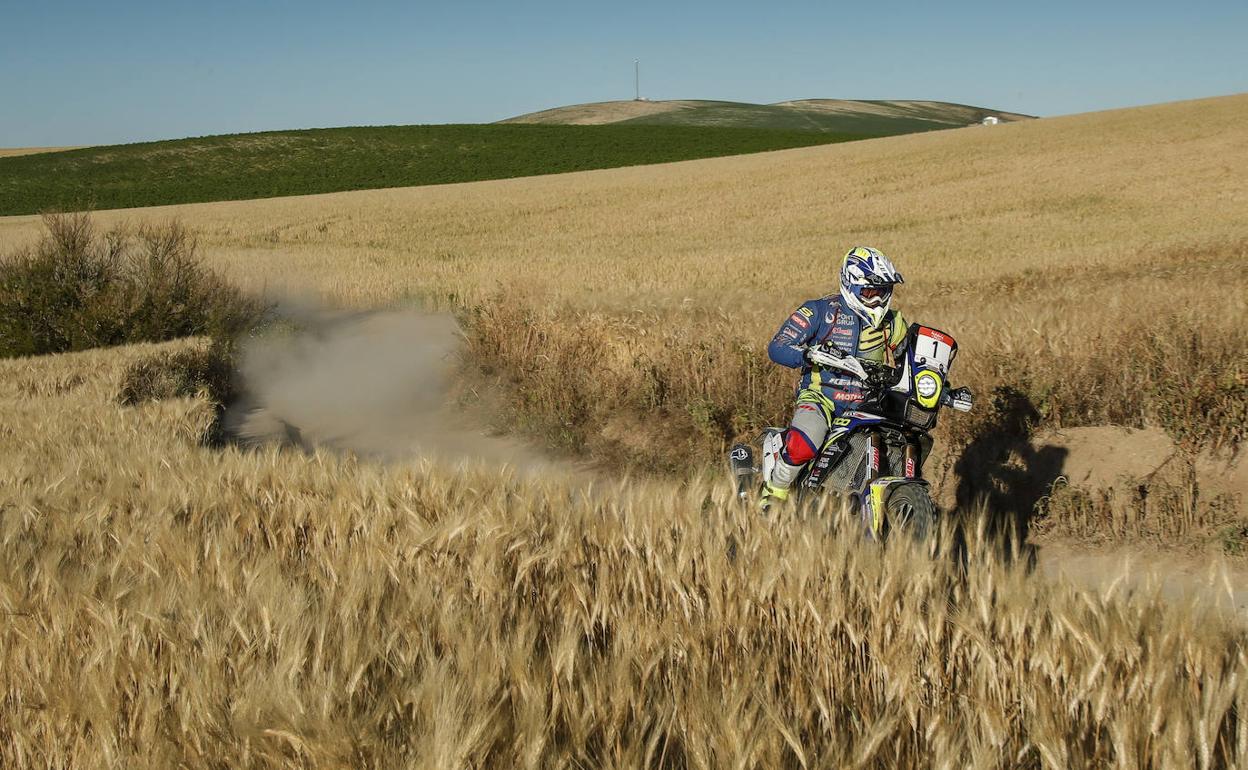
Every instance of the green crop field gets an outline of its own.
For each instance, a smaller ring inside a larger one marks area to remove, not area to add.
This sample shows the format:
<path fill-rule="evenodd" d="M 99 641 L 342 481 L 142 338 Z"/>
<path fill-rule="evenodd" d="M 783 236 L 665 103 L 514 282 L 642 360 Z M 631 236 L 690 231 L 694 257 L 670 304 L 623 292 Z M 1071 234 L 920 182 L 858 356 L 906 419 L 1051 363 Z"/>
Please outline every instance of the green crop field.
<path fill-rule="evenodd" d="M 30 214 L 48 210 L 108 209 L 476 181 L 656 163 L 783 149 L 862 138 L 851 134 L 738 127 L 621 125 L 591 126 L 492 124 L 338 128 L 229 135 L 83 149 L 0 159 L 0 215 Z"/>

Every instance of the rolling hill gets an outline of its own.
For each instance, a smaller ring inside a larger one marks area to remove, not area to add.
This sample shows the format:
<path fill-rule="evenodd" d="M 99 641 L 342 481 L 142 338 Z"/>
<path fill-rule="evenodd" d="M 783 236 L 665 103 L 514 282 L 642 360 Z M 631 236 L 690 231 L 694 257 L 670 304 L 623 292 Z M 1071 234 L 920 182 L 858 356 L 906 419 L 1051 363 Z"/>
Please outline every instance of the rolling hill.
<path fill-rule="evenodd" d="M 557 108 L 489 124 L 425 125 L 312 129 L 213 136 L 108 146 L 0 150 L 0 216 L 55 210 L 112 209 L 469 182 L 651 164 L 742 154 L 973 125 L 991 113 L 1004 121 L 1024 120 L 1027 116 L 944 102 L 804 100 L 765 105 L 718 101 L 676 101 L 617 101 Z"/>
<path fill-rule="evenodd" d="M 995 116 L 1004 122 L 1028 120 L 1031 116 L 939 101 L 806 99 L 769 104 L 701 100 L 639 101 L 613 101 L 559 107 L 506 119 L 501 123 L 526 123 L 591 125 L 618 124 L 726 126 L 848 133 L 863 136 L 884 136 L 960 127 L 980 123 L 985 117 Z"/>

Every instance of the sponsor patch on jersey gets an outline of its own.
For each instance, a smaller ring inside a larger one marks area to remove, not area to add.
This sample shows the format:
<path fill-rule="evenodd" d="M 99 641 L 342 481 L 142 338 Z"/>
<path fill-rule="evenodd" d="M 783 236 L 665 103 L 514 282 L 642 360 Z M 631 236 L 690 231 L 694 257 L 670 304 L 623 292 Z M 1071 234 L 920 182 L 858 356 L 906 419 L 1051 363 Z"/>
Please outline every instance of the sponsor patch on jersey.
<path fill-rule="evenodd" d="M 795 339 L 801 334 L 798 330 L 793 328 L 792 326 L 786 325 L 782 332 L 783 336 L 789 339 Z"/>
<path fill-rule="evenodd" d="M 789 319 L 803 329 L 809 328 L 809 322 L 807 318 L 802 316 L 800 313 L 794 313 Z"/>
<path fill-rule="evenodd" d="M 813 311 L 805 306 L 803 306 L 798 309 L 797 313 L 803 316 L 808 319 L 813 318 Z"/>
<path fill-rule="evenodd" d="M 853 393 L 845 391 L 835 391 L 832 395 L 833 400 L 843 402 L 861 402 L 865 400 L 865 395 L 858 393 Z"/>

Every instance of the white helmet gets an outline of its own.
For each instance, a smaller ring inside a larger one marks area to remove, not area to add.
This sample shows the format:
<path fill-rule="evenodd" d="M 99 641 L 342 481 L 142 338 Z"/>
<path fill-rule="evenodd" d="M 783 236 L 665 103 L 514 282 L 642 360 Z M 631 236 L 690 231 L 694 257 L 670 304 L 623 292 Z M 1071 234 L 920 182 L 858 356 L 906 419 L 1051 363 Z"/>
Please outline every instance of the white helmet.
<path fill-rule="evenodd" d="M 903 283 L 903 279 L 887 257 L 874 248 L 858 246 L 850 250 L 843 259 L 840 275 L 840 293 L 849 309 L 862 319 L 870 329 L 881 325 L 889 309 L 893 285 Z"/>

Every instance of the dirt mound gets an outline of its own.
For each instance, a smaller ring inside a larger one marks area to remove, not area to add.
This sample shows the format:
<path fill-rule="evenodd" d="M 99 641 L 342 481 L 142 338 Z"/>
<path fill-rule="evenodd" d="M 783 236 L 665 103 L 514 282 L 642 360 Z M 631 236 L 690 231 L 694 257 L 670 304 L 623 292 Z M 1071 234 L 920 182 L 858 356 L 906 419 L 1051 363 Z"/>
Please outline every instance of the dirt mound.
<path fill-rule="evenodd" d="M 1243 501 L 1248 498 L 1248 469 L 1240 456 L 1205 453 L 1193 456 L 1182 451 L 1166 433 L 1158 428 L 1136 429 L 1117 426 L 1093 426 L 1040 431 L 1027 437 L 1026 422 L 1002 424 L 1003 431 L 987 437 L 978 453 L 968 452 L 954 462 L 957 471 L 938 486 L 944 506 L 971 505 L 982 494 L 990 510 L 1014 513 L 1018 533 L 1031 545 L 1039 572 L 1049 579 L 1064 578 L 1088 591 L 1159 595 L 1171 601 L 1209 601 L 1248 620 L 1248 565 L 1227 553 L 1241 553 L 1238 540 L 1231 549 L 1219 529 L 1243 517 Z M 1164 497 L 1176 491 L 1189 507 L 1179 522 L 1165 507 Z M 1210 504 L 1225 496 L 1230 498 L 1227 509 Z M 1066 501 L 1065 506 L 1051 504 L 1050 493 Z"/>
<path fill-rule="evenodd" d="M 1094 426 L 1039 432 L 1031 439 L 1031 446 L 1036 454 L 1047 453 L 1062 459 L 1055 469 L 1070 485 L 1096 489 L 1133 484 L 1150 479 L 1169 464 L 1182 458 L 1181 451 L 1164 431 L 1156 428 L 1137 429 L 1115 426 Z M 1242 456 L 1220 455 L 1206 452 L 1194 458 L 1197 481 L 1206 492 L 1214 495 L 1227 494 L 1240 497 L 1241 501 L 1248 498 L 1248 465 L 1242 461 Z"/>

